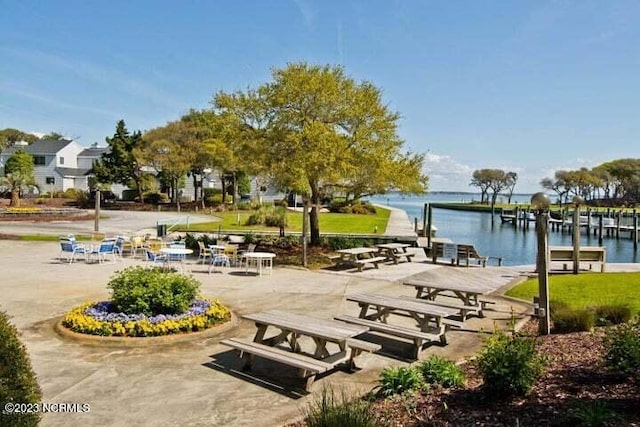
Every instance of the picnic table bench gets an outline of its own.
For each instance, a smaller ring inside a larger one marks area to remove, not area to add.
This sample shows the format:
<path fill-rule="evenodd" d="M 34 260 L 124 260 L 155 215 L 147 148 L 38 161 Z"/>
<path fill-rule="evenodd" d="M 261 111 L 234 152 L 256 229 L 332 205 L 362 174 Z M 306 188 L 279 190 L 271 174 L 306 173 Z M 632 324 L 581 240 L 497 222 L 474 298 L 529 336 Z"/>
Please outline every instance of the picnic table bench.
<path fill-rule="evenodd" d="M 446 331 L 449 326 L 460 326 L 460 322 L 456 322 L 446 318 L 457 313 L 454 309 L 434 305 L 419 301 L 409 301 L 402 298 L 372 294 L 357 294 L 347 297 L 347 301 L 356 302 L 360 307 L 359 317 L 355 317 L 343 315 L 336 317 L 336 319 L 355 324 L 368 327 L 370 330 L 412 340 L 414 345 L 414 358 L 418 359 L 423 349 L 423 344 L 438 340 L 442 345 L 446 344 Z M 389 314 L 398 314 L 406 313 L 416 321 L 417 329 L 388 323 Z M 374 313 L 369 313 L 369 309 L 373 309 Z"/>
<path fill-rule="evenodd" d="M 363 352 L 373 352 L 379 350 L 380 346 L 376 344 L 360 340 L 354 337 L 368 331 L 366 326 L 349 324 L 333 320 L 321 319 L 304 315 L 276 310 L 270 310 L 264 312 L 249 314 L 241 316 L 245 319 L 254 321 L 257 329 L 253 342 L 231 339 L 221 341 L 222 344 L 238 350 L 243 361 L 243 370 L 251 369 L 253 357 L 257 356 L 297 368 L 301 377 L 305 379 L 305 390 L 309 391 L 315 379 L 316 375 L 333 369 L 344 363 L 350 369 L 356 368 L 354 358 Z M 310 338 L 315 346 L 312 352 L 307 353 L 303 352 L 299 342 L 302 337 Z M 276 334 L 270 337 L 265 337 L 269 328 L 277 330 Z M 327 346 L 330 342 L 337 346 L 337 352 L 331 352 Z"/>
<path fill-rule="evenodd" d="M 373 264 L 377 270 L 379 263 L 387 261 L 387 256 L 375 256 L 378 252 L 377 248 L 360 247 L 354 248 L 344 249 L 336 251 L 339 255 L 330 257 L 334 260 L 336 266 L 343 266 L 356 267 L 360 273 L 366 264 Z"/>
<path fill-rule="evenodd" d="M 451 307 L 458 309 L 464 321 L 469 313 L 476 313 L 480 318 L 484 316 L 483 311 L 491 302 L 480 297 L 489 293 L 491 289 L 483 286 L 457 283 L 435 283 L 428 281 L 414 279 L 403 282 L 403 285 L 415 287 L 416 291 L 416 298 L 420 298 L 439 305 Z M 449 296 L 444 293 L 449 293 L 461 300 L 462 305 L 453 305 L 449 303 L 440 301 L 436 302 L 434 300 L 438 295 Z"/>
<path fill-rule="evenodd" d="M 401 243 L 387 243 L 385 244 L 380 244 L 376 245 L 382 255 L 386 257 L 387 260 L 392 261 L 397 265 L 401 258 L 406 258 L 407 262 L 411 262 L 411 258 L 416 254 L 411 252 L 407 252 L 407 248 L 412 245 Z"/>

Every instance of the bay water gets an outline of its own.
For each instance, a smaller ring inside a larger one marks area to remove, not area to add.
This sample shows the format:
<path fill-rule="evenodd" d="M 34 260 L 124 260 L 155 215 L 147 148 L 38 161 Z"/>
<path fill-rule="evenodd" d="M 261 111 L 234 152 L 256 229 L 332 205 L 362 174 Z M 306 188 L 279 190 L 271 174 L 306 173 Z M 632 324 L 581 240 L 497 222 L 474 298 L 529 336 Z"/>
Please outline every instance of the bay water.
<path fill-rule="evenodd" d="M 472 243 L 482 255 L 502 257 L 504 265 L 526 265 L 535 264 L 537 245 L 534 222 L 527 227 L 516 229 L 511 223 L 502 223 L 499 214 L 493 216 L 489 213 L 460 211 L 434 208 L 432 215 L 433 224 L 437 229 L 436 236 L 450 239 L 456 243 Z M 416 217 L 421 228 L 424 203 L 463 202 L 480 201 L 480 193 L 433 192 L 423 196 L 403 196 L 397 192 L 369 198 L 372 203 L 389 206 L 405 210 L 412 222 Z M 625 232 L 620 239 L 603 236 L 603 246 L 607 249 L 607 262 L 631 263 L 640 262 L 638 251 L 633 249 L 633 242 Z M 549 246 L 572 246 L 572 238 L 570 233 L 549 230 Z M 583 228 L 581 235 L 581 246 L 598 246 L 598 236 L 587 235 Z M 512 197 L 512 203 L 529 204 L 531 194 L 518 194 Z M 497 202 L 506 202 L 506 199 L 501 197 Z"/>

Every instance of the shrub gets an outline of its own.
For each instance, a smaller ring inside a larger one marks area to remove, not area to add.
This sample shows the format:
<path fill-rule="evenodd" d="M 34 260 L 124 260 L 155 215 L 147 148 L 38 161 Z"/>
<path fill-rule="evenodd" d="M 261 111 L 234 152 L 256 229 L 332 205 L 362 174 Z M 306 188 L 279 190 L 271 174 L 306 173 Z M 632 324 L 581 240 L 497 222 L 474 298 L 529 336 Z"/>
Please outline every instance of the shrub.
<path fill-rule="evenodd" d="M 246 232 L 244 235 L 246 245 L 247 244 L 255 244 L 259 241 L 258 237 L 255 233 L 251 232 Z"/>
<path fill-rule="evenodd" d="M 150 192 L 148 193 L 144 193 L 143 196 L 143 202 L 145 203 L 154 204 L 165 203 L 169 202 L 169 198 L 167 194 L 165 193 Z"/>
<path fill-rule="evenodd" d="M 363 400 L 358 400 L 348 397 L 343 390 L 338 395 L 332 388 L 324 388 L 314 402 L 310 403 L 304 412 L 304 420 L 306 425 L 310 427 L 372 427 L 378 425 L 373 412 L 370 407 L 370 403 Z"/>
<path fill-rule="evenodd" d="M 112 301 L 115 311 L 130 314 L 144 314 L 148 316 L 160 314 L 177 314 L 185 312 L 197 294 L 200 285 L 198 281 L 191 277 L 157 268 L 149 269 L 139 267 L 130 267 L 116 274 L 106 286 L 112 290 Z"/>
<path fill-rule="evenodd" d="M 589 331 L 595 326 L 595 317 L 592 311 L 584 309 L 565 309 L 564 310 L 560 310 L 551 313 L 551 319 L 553 323 L 553 333 L 567 333 Z"/>
<path fill-rule="evenodd" d="M 285 208 L 279 207 L 260 207 L 251 214 L 245 223 L 245 225 L 264 225 L 270 227 L 286 227 L 288 222 L 287 219 L 287 212 Z"/>
<path fill-rule="evenodd" d="M 606 403 L 598 401 L 577 401 L 565 420 L 564 421 L 564 425 L 591 427 L 595 427 L 611 425 L 612 421 L 620 420 L 618 416 Z"/>
<path fill-rule="evenodd" d="M 477 360 L 477 365 L 484 381 L 484 390 L 489 396 L 504 397 L 527 395 L 536 380 L 542 373 L 548 359 L 536 352 L 536 341 L 534 337 L 519 335 L 514 333 L 510 336 L 500 331 L 495 331 L 484 345 Z"/>
<path fill-rule="evenodd" d="M 464 375 L 462 369 L 452 361 L 438 356 L 431 356 L 418 365 L 417 369 L 421 372 L 423 379 L 430 384 L 436 384 L 446 388 L 457 387 L 462 386 L 464 382 Z"/>
<path fill-rule="evenodd" d="M 328 238 L 327 242 L 330 248 L 335 251 L 336 250 L 346 249 L 358 247 L 363 245 L 362 239 L 358 239 L 339 236 L 334 236 Z"/>
<path fill-rule="evenodd" d="M 135 201 L 138 195 L 138 194 L 137 190 L 133 189 L 126 189 L 122 191 L 122 200 L 125 201 Z"/>
<path fill-rule="evenodd" d="M 6 403 L 23 403 L 32 404 L 40 402 L 42 395 L 25 346 L 19 341 L 17 329 L 9 322 L 9 318 L 4 312 L 0 312 L 0 406 L 0 411 L 4 410 Z M 40 419 L 40 413 L 31 413 L 23 414 L 13 413 L 5 415 L 0 413 L 0 424 L 23 426 L 37 426 Z"/>
<path fill-rule="evenodd" d="M 640 318 L 636 317 L 634 321 L 615 326 L 608 329 L 605 335 L 603 342 L 605 349 L 604 360 L 606 365 L 615 370 L 640 378 Z"/>
<path fill-rule="evenodd" d="M 632 309 L 626 304 L 608 304 L 595 307 L 595 319 L 597 326 L 605 326 L 622 324 L 630 321 L 632 317 Z"/>
<path fill-rule="evenodd" d="M 264 224 L 269 227 L 284 227 L 288 226 L 287 211 L 284 207 L 275 207 L 268 211 L 266 216 Z"/>
<path fill-rule="evenodd" d="M 265 224 L 265 222 L 267 214 L 267 209 L 263 207 L 255 211 L 250 215 L 246 221 L 245 225 L 261 225 Z"/>
<path fill-rule="evenodd" d="M 244 201 L 237 203 L 237 205 L 236 206 L 238 210 L 249 210 L 253 209 L 253 207 L 250 201 Z"/>
<path fill-rule="evenodd" d="M 329 212 L 339 213 L 362 214 L 376 214 L 376 209 L 373 205 L 368 202 L 362 201 L 354 201 L 346 202 L 343 198 L 338 200 L 333 200 L 328 206 Z"/>
<path fill-rule="evenodd" d="M 381 372 L 379 382 L 379 393 L 386 397 L 397 394 L 401 394 L 421 389 L 424 385 L 424 381 L 420 372 L 414 367 L 410 366 L 406 367 L 401 366 L 399 367 L 387 367 Z"/>
<path fill-rule="evenodd" d="M 69 188 L 62 193 L 62 198 L 71 199 L 72 199 L 76 200 L 78 196 L 79 193 L 83 193 L 84 191 L 79 189 L 73 188 Z"/>

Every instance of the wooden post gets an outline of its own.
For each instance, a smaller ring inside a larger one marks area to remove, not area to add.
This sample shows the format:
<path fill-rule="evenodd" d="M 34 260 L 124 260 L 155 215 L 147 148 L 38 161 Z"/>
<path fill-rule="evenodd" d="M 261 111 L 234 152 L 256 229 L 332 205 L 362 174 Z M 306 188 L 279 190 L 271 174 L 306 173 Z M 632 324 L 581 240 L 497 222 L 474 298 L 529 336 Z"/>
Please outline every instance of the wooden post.
<path fill-rule="evenodd" d="M 574 210 L 573 217 L 573 274 L 579 274 L 579 268 L 580 258 L 579 254 L 580 250 L 580 233 L 579 220 L 580 222 L 579 213 L 579 208 L 577 205 Z"/>
<path fill-rule="evenodd" d="M 541 210 L 536 214 L 536 230 L 538 247 L 537 248 L 537 266 L 539 290 L 539 298 L 540 308 L 542 312 L 539 317 L 539 331 L 541 335 L 548 335 L 550 331 L 549 297 L 548 288 L 548 238 L 547 234 L 548 212 Z"/>
<path fill-rule="evenodd" d="M 604 217 L 602 214 L 599 216 L 598 235 L 598 245 L 601 246 L 603 245 L 603 227 Z"/>
<path fill-rule="evenodd" d="M 618 212 L 616 226 L 616 239 L 619 239 L 620 235 L 620 230 L 622 219 L 622 210 L 619 210 Z"/>
<path fill-rule="evenodd" d="M 431 251 L 432 239 L 432 231 L 431 233 L 432 227 L 432 206 L 428 204 L 427 217 L 427 246 Z"/>
<path fill-rule="evenodd" d="M 514 222 L 513 222 L 516 229 L 518 228 L 519 224 L 519 212 L 520 210 L 518 206 L 516 206 L 514 212 L 515 216 L 514 218 Z"/>
<path fill-rule="evenodd" d="M 94 230 L 95 232 L 99 232 L 100 212 L 100 190 L 96 190 L 95 193 L 95 211 L 94 226 Z"/>
<path fill-rule="evenodd" d="M 633 237 L 633 249 L 636 250 L 638 249 L 638 213 L 637 215 L 635 208 L 633 211 L 633 233 L 632 231 Z"/>
<path fill-rule="evenodd" d="M 428 233 L 431 231 L 427 229 L 427 212 L 429 208 L 429 204 L 427 203 L 425 203 L 423 209 L 423 213 L 422 217 L 423 221 L 423 230 L 422 237 L 427 237 L 427 233 Z"/>

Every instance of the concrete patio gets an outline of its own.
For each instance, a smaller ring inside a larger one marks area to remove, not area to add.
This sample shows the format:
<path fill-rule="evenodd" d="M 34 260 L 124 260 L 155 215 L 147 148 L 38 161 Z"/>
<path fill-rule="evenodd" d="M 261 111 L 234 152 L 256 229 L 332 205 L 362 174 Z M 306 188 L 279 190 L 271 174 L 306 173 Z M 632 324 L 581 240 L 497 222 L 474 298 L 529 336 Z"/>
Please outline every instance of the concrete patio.
<path fill-rule="evenodd" d="M 354 373 L 335 371 L 318 379 L 310 395 L 304 395 L 293 370 L 268 362 L 256 364 L 257 375 L 245 375 L 238 371 L 238 356 L 218 342 L 225 337 L 252 338 L 256 327 L 246 320 L 221 335 L 187 342 L 134 348 L 86 344 L 62 338 L 53 329 L 55 322 L 71 308 L 86 301 L 104 300 L 109 296 L 105 285 L 113 273 L 127 266 L 141 263 L 140 259 L 125 258 L 115 264 L 61 263 L 58 259 L 59 244 L 0 240 L 0 257 L 3 261 L 3 278 L 0 284 L 0 309 L 7 312 L 21 332 L 43 391 L 43 401 L 50 403 L 89 403 L 91 411 L 83 414 L 44 414 L 42 426 L 110 426 L 149 425 L 159 426 L 244 425 L 278 425 L 298 417 L 305 406 L 323 386 L 333 384 L 364 392 L 374 388 L 380 370 L 386 366 L 406 363 L 407 345 L 395 340 L 383 340 L 384 353 L 361 355 L 357 363 L 362 369 Z M 189 267 L 202 284 L 202 294 L 212 297 L 218 297 L 238 315 L 274 308 L 326 318 L 345 313 L 357 316 L 358 306 L 345 301 L 345 295 L 364 292 L 394 295 L 413 295 L 413 289 L 401 285 L 399 281 L 406 277 L 446 280 L 481 281 L 497 289 L 526 272 L 527 268 L 455 268 L 427 263 L 423 253 L 417 252 L 416 262 L 387 265 L 361 272 L 309 271 L 296 267 L 275 268 L 272 275 L 260 277 L 245 274 L 237 268 L 221 274 L 206 274 L 206 267 L 191 261 Z M 526 306 L 497 298 L 498 302 L 484 319 L 472 318 L 468 320 L 469 330 L 448 332 L 449 344 L 443 347 L 432 345 L 423 354 L 440 354 L 456 360 L 473 353 L 481 342 L 481 330 L 492 330 L 494 323 L 504 326 L 510 318 L 511 308 L 520 318 L 531 309 Z"/>

